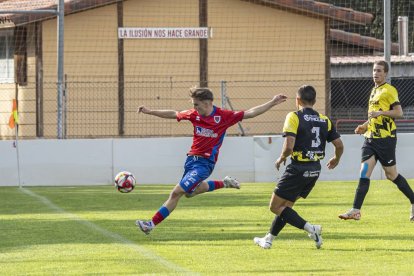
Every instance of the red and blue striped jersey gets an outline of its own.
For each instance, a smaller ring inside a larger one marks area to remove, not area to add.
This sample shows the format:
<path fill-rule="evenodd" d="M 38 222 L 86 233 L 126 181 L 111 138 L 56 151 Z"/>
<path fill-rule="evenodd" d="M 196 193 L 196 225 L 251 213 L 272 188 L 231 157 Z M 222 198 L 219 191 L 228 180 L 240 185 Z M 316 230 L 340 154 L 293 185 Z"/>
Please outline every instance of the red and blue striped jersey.
<path fill-rule="evenodd" d="M 194 125 L 193 142 L 190 150 L 187 154 L 191 155 L 197 155 L 202 156 L 214 162 L 214 164 L 217 160 L 220 148 L 222 144 L 227 129 L 242 120 L 244 116 L 244 111 L 239 111 L 223 110 L 213 105 L 213 112 L 208 116 L 202 116 L 194 109 L 182 111 L 177 113 L 177 121 L 186 120 L 190 121 Z"/>

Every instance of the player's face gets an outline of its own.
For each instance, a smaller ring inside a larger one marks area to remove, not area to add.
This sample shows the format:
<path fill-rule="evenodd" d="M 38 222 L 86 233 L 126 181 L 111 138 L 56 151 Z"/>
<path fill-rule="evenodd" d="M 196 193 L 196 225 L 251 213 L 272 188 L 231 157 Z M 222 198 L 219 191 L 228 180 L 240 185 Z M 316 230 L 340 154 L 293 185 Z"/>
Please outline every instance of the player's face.
<path fill-rule="evenodd" d="M 386 76 L 387 74 L 384 70 L 384 66 L 376 64 L 375 64 L 373 68 L 373 78 L 376 85 L 380 85 L 384 83 L 385 83 Z"/>
<path fill-rule="evenodd" d="M 192 98 L 192 103 L 195 110 L 202 116 L 209 116 L 212 111 L 212 103 L 210 100 L 206 100 L 202 101 L 194 98 Z"/>

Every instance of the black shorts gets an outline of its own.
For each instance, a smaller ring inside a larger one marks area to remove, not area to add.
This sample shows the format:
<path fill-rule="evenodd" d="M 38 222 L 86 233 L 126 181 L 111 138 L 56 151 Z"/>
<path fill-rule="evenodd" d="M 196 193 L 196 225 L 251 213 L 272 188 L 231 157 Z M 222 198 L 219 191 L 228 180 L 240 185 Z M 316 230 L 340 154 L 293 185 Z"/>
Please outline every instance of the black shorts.
<path fill-rule="evenodd" d="M 298 197 L 306 198 L 312 190 L 315 184 L 319 177 L 321 169 L 321 166 L 319 162 L 293 162 L 287 166 L 285 171 L 278 183 L 277 187 L 274 191 L 275 194 L 282 198 L 290 201 L 295 202 Z"/>
<path fill-rule="evenodd" d="M 396 150 L 397 138 L 392 138 L 380 138 L 374 139 L 366 138 L 362 147 L 361 163 L 367 160 L 372 156 L 375 156 L 375 159 L 380 162 L 382 166 L 386 167 L 396 165 Z"/>

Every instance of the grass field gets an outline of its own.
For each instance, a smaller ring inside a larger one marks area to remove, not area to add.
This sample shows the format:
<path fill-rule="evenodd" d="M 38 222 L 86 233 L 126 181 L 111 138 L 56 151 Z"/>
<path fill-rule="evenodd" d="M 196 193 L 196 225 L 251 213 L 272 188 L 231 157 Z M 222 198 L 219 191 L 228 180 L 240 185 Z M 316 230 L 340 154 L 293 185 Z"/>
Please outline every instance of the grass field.
<path fill-rule="evenodd" d="M 287 225 L 275 242 L 270 250 L 264 250 L 253 244 L 252 237 L 265 235 L 273 218 L 267 206 L 274 187 L 274 183 L 244 184 L 241 190 L 222 190 L 189 199 L 183 199 L 176 210 L 148 236 L 138 231 L 133 222 L 138 218 L 150 218 L 167 196 L 173 185 L 140 185 L 131 194 L 121 194 L 109 186 L 87 187 L 36 187 L 23 189 L 8 187 L 0 188 L 0 275 L 97 274 L 161 274 L 240 275 L 244 274 L 337 275 L 412 275 L 414 271 L 414 223 L 409 222 L 409 202 L 390 181 L 373 181 L 363 209 L 361 221 L 341 221 L 336 216 L 351 207 L 356 182 L 319 182 L 309 198 L 298 202 L 295 209 L 308 221 L 322 225 L 324 242 L 322 249 L 318 250 L 304 232 Z"/>

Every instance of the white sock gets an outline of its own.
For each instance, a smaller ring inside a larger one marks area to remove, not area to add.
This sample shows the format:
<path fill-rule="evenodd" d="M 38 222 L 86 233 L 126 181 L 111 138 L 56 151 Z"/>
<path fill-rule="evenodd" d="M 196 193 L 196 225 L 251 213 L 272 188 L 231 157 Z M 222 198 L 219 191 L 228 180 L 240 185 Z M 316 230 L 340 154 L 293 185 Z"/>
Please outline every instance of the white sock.
<path fill-rule="evenodd" d="M 314 229 L 313 225 L 307 222 L 306 223 L 304 227 L 304 230 L 309 233 L 311 234 L 314 233 Z"/>
<path fill-rule="evenodd" d="M 265 240 L 272 242 L 275 238 L 277 236 L 272 235 L 271 233 L 267 233 L 265 237 L 264 236 Z"/>

